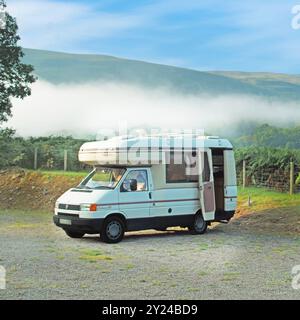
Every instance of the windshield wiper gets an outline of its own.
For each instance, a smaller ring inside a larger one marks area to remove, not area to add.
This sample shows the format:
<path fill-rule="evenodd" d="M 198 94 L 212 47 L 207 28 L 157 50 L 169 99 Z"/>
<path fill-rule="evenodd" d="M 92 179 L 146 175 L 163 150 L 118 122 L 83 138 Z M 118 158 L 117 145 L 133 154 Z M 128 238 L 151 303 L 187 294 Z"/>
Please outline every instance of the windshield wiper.
<path fill-rule="evenodd" d="M 94 189 L 114 189 L 112 187 L 106 186 L 100 186 L 93 188 Z"/>
<path fill-rule="evenodd" d="M 85 185 L 79 185 L 75 188 L 80 189 L 93 189 Z"/>

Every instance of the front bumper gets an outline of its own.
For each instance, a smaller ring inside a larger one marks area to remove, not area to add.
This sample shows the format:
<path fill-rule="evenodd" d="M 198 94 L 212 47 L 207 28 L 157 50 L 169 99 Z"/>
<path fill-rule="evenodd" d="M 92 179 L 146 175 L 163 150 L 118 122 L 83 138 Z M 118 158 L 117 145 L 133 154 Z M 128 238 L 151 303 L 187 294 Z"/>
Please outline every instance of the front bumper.
<path fill-rule="evenodd" d="M 95 219 L 80 218 L 76 216 L 73 217 L 69 215 L 68 216 L 60 215 L 54 215 L 53 218 L 55 225 L 65 230 L 73 231 L 82 232 L 89 234 L 96 234 L 100 233 L 103 223 L 104 219 L 99 218 Z M 67 219 L 68 223 L 69 224 L 63 223 L 60 222 L 62 221 L 66 222 Z"/>

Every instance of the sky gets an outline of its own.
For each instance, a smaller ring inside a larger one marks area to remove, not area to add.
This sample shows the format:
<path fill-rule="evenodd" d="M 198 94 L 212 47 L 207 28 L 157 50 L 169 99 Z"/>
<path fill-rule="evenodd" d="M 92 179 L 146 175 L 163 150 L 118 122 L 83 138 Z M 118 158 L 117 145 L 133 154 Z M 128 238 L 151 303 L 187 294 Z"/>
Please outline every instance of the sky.
<path fill-rule="evenodd" d="M 202 70 L 222 70 L 261 71 L 300 74 L 300 28 L 296 28 L 300 22 L 297 16 L 298 10 L 295 6 L 300 4 L 300 0 L 225 0 L 126 0 L 83 1 L 79 0 L 7 0 L 8 11 L 17 18 L 20 30 L 22 47 L 77 53 L 107 54 L 121 57 Z"/>

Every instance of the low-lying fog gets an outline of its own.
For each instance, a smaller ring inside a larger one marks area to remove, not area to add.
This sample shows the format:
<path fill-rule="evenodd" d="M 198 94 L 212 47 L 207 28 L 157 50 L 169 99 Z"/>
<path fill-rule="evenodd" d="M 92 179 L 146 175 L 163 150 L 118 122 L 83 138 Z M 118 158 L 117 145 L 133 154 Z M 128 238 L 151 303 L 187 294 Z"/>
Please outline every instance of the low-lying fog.
<path fill-rule="evenodd" d="M 88 134 L 94 134 L 106 128 L 117 128 L 120 123 L 124 124 L 127 121 L 129 127 L 159 127 L 171 129 L 183 129 L 200 128 L 211 133 L 218 132 L 230 132 L 233 126 L 241 122 L 265 122 L 276 125 L 284 125 L 300 119 L 300 106 L 295 103 L 272 102 L 260 97 L 231 95 L 227 96 L 185 95 L 163 88 L 154 90 L 131 85 L 112 83 L 94 83 L 83 85 L 55 85 L 39 80 L 32 88 L 32 96 L 22 100 L 13 100 L 13 116 L 7 125 L 16 129 L 18 134 L 24 136 L 36 136 L 62 133 L 67 134 L 72 134 L 78 137 Z"/>

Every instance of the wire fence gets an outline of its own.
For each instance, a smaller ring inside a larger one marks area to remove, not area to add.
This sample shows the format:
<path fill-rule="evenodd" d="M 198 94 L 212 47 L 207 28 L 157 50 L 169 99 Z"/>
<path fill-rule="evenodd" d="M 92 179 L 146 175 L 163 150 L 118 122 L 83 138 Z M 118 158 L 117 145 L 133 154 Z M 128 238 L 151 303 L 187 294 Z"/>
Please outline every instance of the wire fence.
<path fill-rule="evenodd" d="M 273 167 L 263 168 L 252 168 L 244 159 L 242 167 L 238 168 L 237 173 L 238 185 L 245 187 L 261 187 L 276 191 L 283 192 L 288 192 L 291 194 L 296 193 L 300 193 L 300 164 L 296 164 L 292 162 L 288 165 L 282 168 Z"/>
<path fill-rule="evenodd" d="M 78 150 L 74 150 L 60 149 L 53 152 L 46 152 L 37 148 L 33 148 L 35 149 L 30 150 L 29 156 L 23 158 L 19 161 L 18 165 L 22 167 L 27 169 L 42 170 L 52 170 L 75 171 L 88 171 L 92 167 L 83 163 L 79 162 L 78 157 Z"/>

